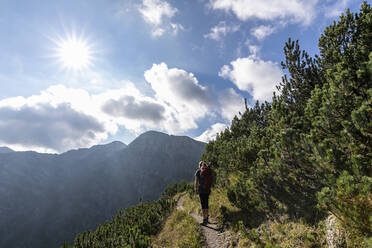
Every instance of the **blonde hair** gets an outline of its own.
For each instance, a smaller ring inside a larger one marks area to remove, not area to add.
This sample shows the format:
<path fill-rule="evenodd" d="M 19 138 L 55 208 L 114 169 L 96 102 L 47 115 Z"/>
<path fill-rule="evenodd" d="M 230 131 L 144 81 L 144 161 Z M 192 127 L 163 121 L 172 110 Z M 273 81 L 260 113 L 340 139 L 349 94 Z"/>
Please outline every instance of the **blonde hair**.
<path fill-rule="evenodd" d="M 200 161 L 199 163 L 199 167 L 202 167 L 203 165 L 207 166 L 207 163 L 203 161 Z"/>

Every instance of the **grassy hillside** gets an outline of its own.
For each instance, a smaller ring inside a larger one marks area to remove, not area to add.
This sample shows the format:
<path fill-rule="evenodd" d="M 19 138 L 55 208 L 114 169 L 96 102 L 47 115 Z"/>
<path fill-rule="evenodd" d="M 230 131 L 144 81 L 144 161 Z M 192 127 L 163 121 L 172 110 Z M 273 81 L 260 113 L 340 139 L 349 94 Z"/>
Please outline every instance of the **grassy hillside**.
<path fill-rule="evenodd" d="M 210 215 L 213 220 L 217 221 L 219 226 L 222 227 L 221 232 L 233 234 L 228 243 L 230 247 L 263 247 L 261 248 L 278 247 L 286 248 L 293 247 L 302 247 L 306 248 L 317 247 L 327 247 L 325 237 L 325 225 L 312 226 L 302 222 L 290 220 L 288 216 L 284 215 L 280 217 L 280 220 L 268 220 L 262 221 L 261 216 L 252 216 L 247 212 L 236 207 L 231 204 L 227 197 L 227 191 L 220 188 L 215 188 L 212 192 L 210 198 Z M 187 195 L 183 203 L 184 210 L 175 210 L 168 219 L 164 228 L 155 239 L 153 243 L 154 247 L 201 247 L 202 243 L 202 237 L 200 237 L 200 227 L 190 215 L 190 213 L 195 212 L 201 214 L 198 196 L 185 192 Z M 188 242 L 189 246 L 181 245 Z"/>
<path fill-rule="evenodd" d="M 219 226 L 223 227 L 222 232 L 228 231 L 232 236 L 230 243 L 230 247 L 263 247 L 267 248 L 272 247 L 320 247 L 327 247 L 325 237 L 325 230 L 324 226 L 312 226 L 302 222 L 290 220 L 286 215 L 281 216 L 279 220 L 266 220 L 262 222 L 262 217 L 251 215 L 247 212 L 232 205 L 228 199 L 226 190 L 216 188 L 212 192 L 210 198 L 210 215 L 212 219 L 217 220 Z M 194 212 L 200 212 L 199 202 L 197 197 L 188 195 L 184 203 L 186 213 Z"/>
<path fill-rule="evenodd" d="M 190 215 L 190 209 L 175 209 L 169 217 L 165 223 L 164 227 L 158 235 L 154 237 L 152 242 L 152 246 L 156 248 L 166 247 L 195 248 L 199 248 L 203 247 L 204 239 L 199 223 Z M 174 197 L 177 201 L 180 195 L 187 194 L 187 192 L 182 192 Z"/>

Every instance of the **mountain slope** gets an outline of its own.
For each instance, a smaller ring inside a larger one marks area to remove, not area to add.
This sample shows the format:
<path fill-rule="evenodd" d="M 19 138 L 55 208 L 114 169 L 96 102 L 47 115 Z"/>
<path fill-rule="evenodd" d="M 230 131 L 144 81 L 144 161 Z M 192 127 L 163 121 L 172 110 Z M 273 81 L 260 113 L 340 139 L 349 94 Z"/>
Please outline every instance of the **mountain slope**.
<path fill-rule="evenodd" d="M 0 147 L 0 153 L 6 153 L 15 152 L 13 150 L 7 147 Z"/>
<path fill-rule="evenodd" d="M 146 200 L 157 199 L 167 184 L 183 179 L 191 179 L 201 154 L 204 150 L 205 144 L 186 137 L 171 136 L 156 132 L 150 132 L 142 134 L 128 146 L 120 142 L 115 142 L 105 145 L 94 146 L 88 149 L 73 150 L 59 155 L 53 154 L 41 154 L 33 152 L 17 152 L 0 154 L 0 229 L 0 247 L 31 247 L 44 248 L 58 247 L 64 239 L 71 242 L 76 234 L 84 230 L 93 229 L 99 224 L 112 217 L 119 208 L 137 203 L 139 198 Z"/>
<path fill-rule="evenodd" d="M 135 184 L 139 191 L 141 197 L 146 200 L 153 200 L 157 199 L 164 188 L 164 185 L 184 179 L 190 182 L 197 167 L 197 164 L 201 155 L 201 151 L 204 151 L 205 144 L 184 136 L 174 136 L 152 131 L 141 135 L 129 145 L 125 151 L 121 154 L 120 159 L 132 173 L 139 175 Z M 152 193 L 156 190 L 157 194 Z"/>

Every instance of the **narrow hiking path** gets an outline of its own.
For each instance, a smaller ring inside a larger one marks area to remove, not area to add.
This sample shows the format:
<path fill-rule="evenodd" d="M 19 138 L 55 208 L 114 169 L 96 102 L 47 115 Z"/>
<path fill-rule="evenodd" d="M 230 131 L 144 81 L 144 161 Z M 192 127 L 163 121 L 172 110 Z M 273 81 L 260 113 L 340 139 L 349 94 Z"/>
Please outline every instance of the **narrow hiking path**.
<path fill-rule="evenodd" d="M 223 233 L 221 233 L 215 222 L 216 221 L 210 221 L 213 223 L 211 223 L 206 226 L 201 225 L 202 231 L 205 238 L 206 243 L 205 246 L 207 248 L 225 248 L 229 247 L 231 234 L 227 232 Z M 184 210 L 183 203 L 185 199 L 186 195 L 184 193 L 178 200 L 177 205 L 177 209 L 180 210 Z M 197 213 L 193 212 L 189 214 L 199 223 L 203 222 L 202 221 L 202 216 L 201 216 Z"/>

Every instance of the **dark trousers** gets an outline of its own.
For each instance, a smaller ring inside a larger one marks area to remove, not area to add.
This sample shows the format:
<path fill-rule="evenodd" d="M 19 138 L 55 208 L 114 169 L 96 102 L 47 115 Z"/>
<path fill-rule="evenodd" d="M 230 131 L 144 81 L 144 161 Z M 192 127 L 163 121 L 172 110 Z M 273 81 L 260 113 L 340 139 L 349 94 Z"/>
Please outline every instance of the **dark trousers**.
<path fill-rule="evenodd" d="M 211 193 L 199 193 L 199 196 L 201 205 L 201 209 L 208 209 L 209 207 L 208 202 L 209 198 L 209 194 Z"/>

